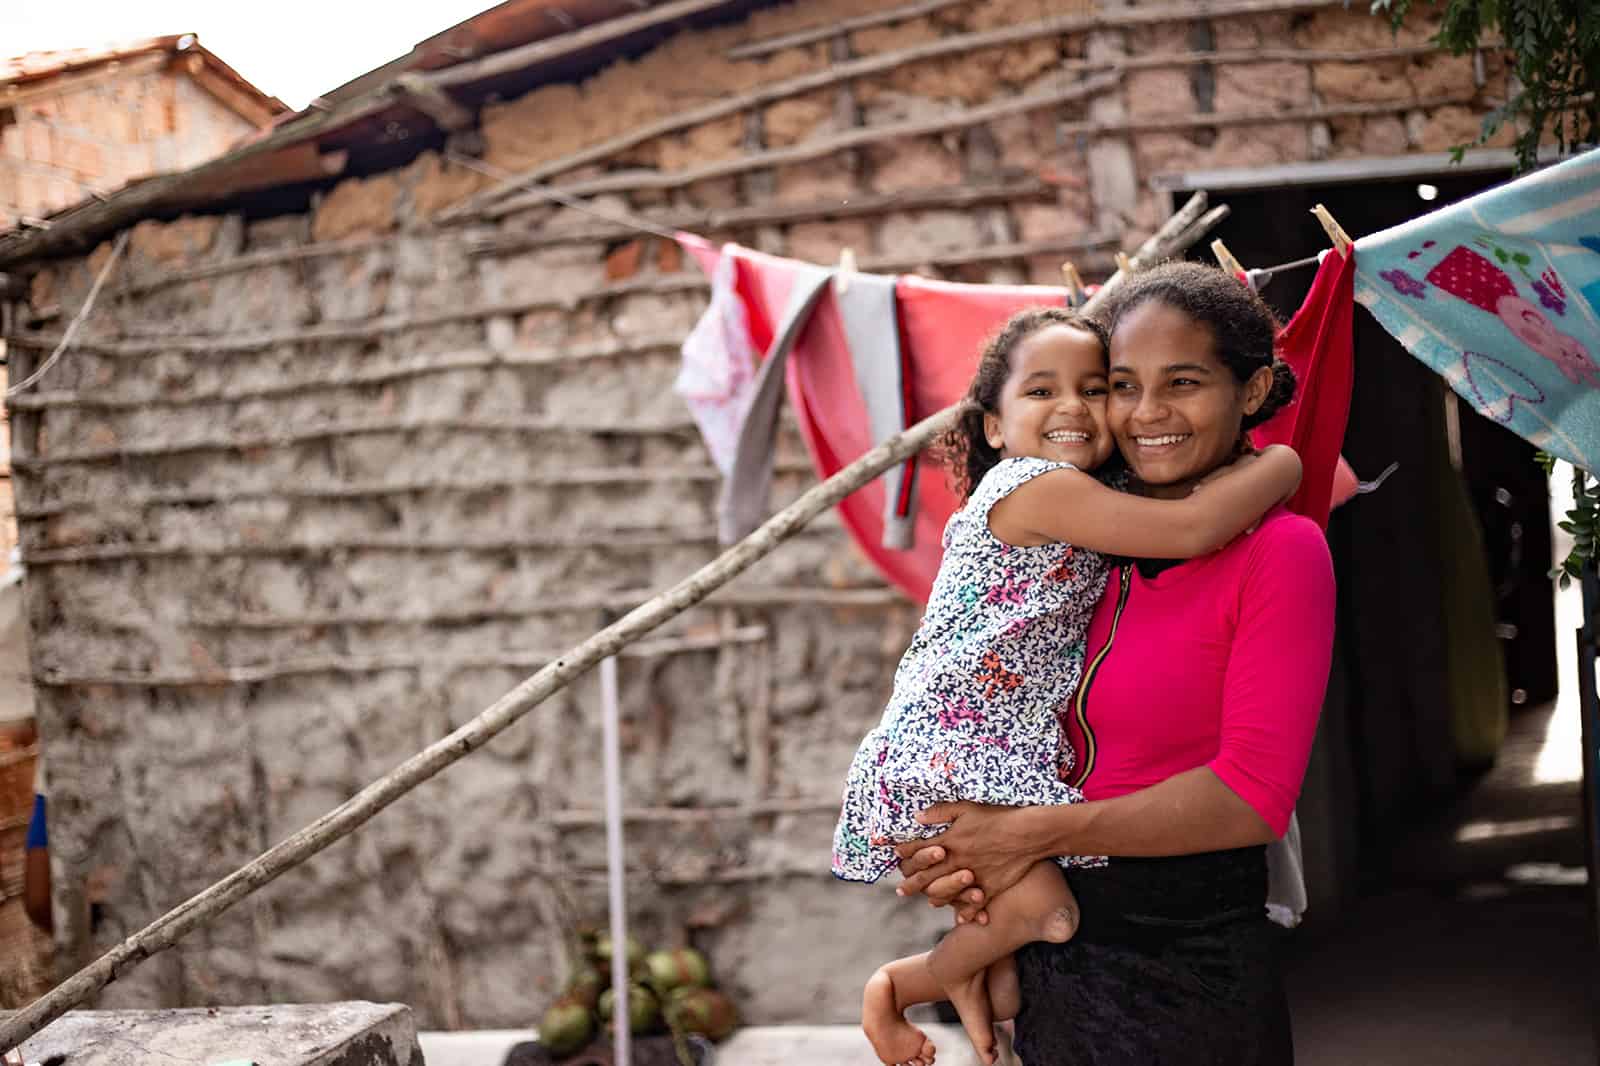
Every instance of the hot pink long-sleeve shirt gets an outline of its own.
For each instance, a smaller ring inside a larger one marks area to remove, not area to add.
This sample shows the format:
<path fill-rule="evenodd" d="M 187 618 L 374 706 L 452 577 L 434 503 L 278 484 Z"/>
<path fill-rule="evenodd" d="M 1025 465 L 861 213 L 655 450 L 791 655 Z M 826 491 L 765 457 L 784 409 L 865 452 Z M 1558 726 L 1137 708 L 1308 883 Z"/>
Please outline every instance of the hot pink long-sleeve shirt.
<path fill-rule="evenodd" d="M 1091 800 L 1112 798 L 1142 789 L 1194 768 L 1206 765 L 1281 836 L 1298 798 L 1326 688 L 1333 640 L 1335 586 L 1325 535 L 1315 522 L 1279 508 L 1269 513 L 1256 530 L 1208 556 L 1186 562 L 1147 579 L 1131 567 L 1113 571 L 1089 629 L 1083 682 L 1061 717 L 1078 759 L 1068 777 Z"/>

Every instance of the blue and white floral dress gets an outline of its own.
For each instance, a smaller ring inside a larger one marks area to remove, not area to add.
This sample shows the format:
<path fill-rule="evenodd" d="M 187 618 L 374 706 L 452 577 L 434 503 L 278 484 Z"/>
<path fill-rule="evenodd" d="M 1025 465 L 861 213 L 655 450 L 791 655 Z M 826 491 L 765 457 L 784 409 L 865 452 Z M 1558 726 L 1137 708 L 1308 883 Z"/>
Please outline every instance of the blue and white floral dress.
<path fill-rule="evenodd" d="M 881 721 L 862 741 L 847 775 L 841 817 L 834 836 L 832 868 L 837 878 L 873 882 L 897 865 L 893 844 L 938 833 L 915 822 L 916 813 L 935 803 L 965 800 L 988 804 L 1037 805 L 1079 802 L 1082 794 L 1061 778 L 1074 759 L 1057 723 L 1056 710 L 1074 692 L 1082 672 L 1086 630 L 1104 586 L 1108 566 L 1099 554 L 1058 542 L 1032 547 L 1006 545 L 989 532 L 988 517 L 993 505 L 1033 477 L 1071 465 L 1030 457 L 1004 459 L 985 475 L 963 508 L 951 517 L 943 536 L 944 554 L 924 618 L 896 672 L 892 697 Z"/>

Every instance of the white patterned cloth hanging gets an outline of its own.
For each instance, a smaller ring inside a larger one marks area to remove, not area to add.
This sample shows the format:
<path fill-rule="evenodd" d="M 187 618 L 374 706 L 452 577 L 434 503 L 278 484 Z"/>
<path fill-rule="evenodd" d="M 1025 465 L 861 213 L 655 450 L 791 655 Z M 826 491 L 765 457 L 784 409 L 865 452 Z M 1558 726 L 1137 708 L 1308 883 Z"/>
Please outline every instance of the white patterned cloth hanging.
<path fill-rule="evenodd" d="M 682 345 L 683 362 L 673 388 L 685 399 L 714 463 L 726 479 L 732 472 L 741 425 L 754 391 L 758 353 L 753 342 L 744 306 L 735 289 L 735 257 L 726 255 L 721 257 L 711 279 L 711 302 Z"/>

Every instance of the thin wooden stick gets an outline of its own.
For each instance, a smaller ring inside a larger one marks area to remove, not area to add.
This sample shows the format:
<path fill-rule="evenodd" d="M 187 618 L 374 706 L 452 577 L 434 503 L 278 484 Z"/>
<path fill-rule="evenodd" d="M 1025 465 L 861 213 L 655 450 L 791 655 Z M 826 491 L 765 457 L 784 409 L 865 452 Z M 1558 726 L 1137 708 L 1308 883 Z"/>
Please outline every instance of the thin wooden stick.
<path fill-rule="evenodd" d="M 532 68 L 562 60 L 587 50 L 611 46 L 621 50 L 616 43 L 631 34 L 667 25 L 726 6 L 725 0 L 670 0 L 641 6 L 643 10 L 597 21 L 586 26 L 494 53 L 483 58 L 453 65 L 428 75 L 429 81 L 439 87 L 466 86 L 499 76 L 525 74 Z"/>
<path fill-rule="evenodd" d="M 918 0 L 902 6 L 840 20 L 830 21 L 823 26 L 795 31 L 734 47 L 725 54 L 732 59 L 752 58 L 793 47 L 799 47 L 816 43 L 859 30 L 906 21 L 966 3 L 969 0 Z"/>
<path fill-rule="evenodd" d="M 765 84 L 696 109 L 677 112 L 599 143 L 537 165 L 514 176 L 522 182 L 540 181 L 589 164 L 602 162 L 646 142 L 778 101 L 841 85 L 918 63 L 1103 27 L 1127 16 L 1063 15 L 990 30 L 950 35 L 901 49 L 831 63 L 821 70 Z M 1404 57 L 1442 51 L 1436 43 L 1383 49 L 1307 50 L 1289 48 L 1181 53 L 1102 60 L 1065 60 L 1054 68 L 1059 73 L 1152 69 L 1210 64 L 1278 62 L 1359 61 Z M 449 221 L 472 216 L 511 190 L 505 183 L 472 196 L 440 214 L 441 220 Z M 1212 17 L 1260 13 L 1264 5 L 1257 0 L 1214 5 Z M 1182 22 L 1194 16 L 1168 8 L 1154 12 Z M 1150 22 L 1150 12 L 1137 12 L 1140 23 Z M 1283 5 L 1269 0 L 1271 10 Z"/>
<path fill-rule="evenodd" d="M 1203 235 L 1213 229 L 1228 217 L 1231 210 L 1228 205 L 1224 204 L 1213 208 L 1202 216 L 1194 225 L 1194 236 L 1188 240 L 1186 246 L 1198 243 Z"/>
<path fill-rule="evenodd" d="M 580 468 L 535 472 L 520 476 L 466 480 L 444 478 L 397 482 L 350 483 L 322 486 L 302 483 L 240 490 L 213 487 L 119 494 L 112 505 L 103 497 L 70 498 L 44 504 L 18 506 L 14 516 L 18 521 L 33 521 L 73 512 L 119 513 L 153 507 L 189 507 L 269 500 L 357 500 L 427 493 L 476 493 L 526 489 L 619 486 L 636 487 L 670 483 L 719 484 L 723 474 L 711 464 L 679 467 Z M 812 474 L 813 467 L 803 459 L 790 459 L 776 463 L 776 474 Z"/>
<path fill-rule="evenodd" d="M 86 298 L 53 351 L 43 364 L 21 381 L 6 388 L 4 394 L 8 398 L 16 397 L 34 384 L 58 362 L 70 348 L 78 330 L 91 313 L 102 287 L 127 245 L 131 231 L 125 231 L 117 239 L 106 261 L 102 266 Z"/>
<path fill-rule="evenodd" d="M 963 209 L 992 204 L 1053 201 L 1057 192 L 1053 186 L 1035 177 L 1022 180 L 969 186 L 942 186 L 796 204 L 762 204 L 758 206 L 676 212 L 670 215 L 646 215 L 654 224 L 705 234 L 813 221 L 873 217 L 887 213 L 934 209 Z M 502 255 L 576 243 L 609 242 L 639 235 L 636 230 L 627 227 L 598 223 L 544 228 L 540 230 L 495 232 L 467 241 L 467 252 L 473 255 Z"/>
<path fill-rule="evenodd" d="M 627 808 L 624 812 L 625 820 L 631 822 L 670 824 L 700 824 L 711 821 L 739 820 L 788 814 L 838 813 L 839 805 L 838 797 L 826 798 L 760 801 L 736 806 Z M 596 809 L 569 809 L 551 812 L 544 817 L 549 823 L 560 828 L 597 826 L 603 824 L 604 811 Z"/>
<path fill-rule="evenodd" d="M 803 203 L 769 204 L 639 215 L 659 227 L 707 233 L 770 224 L 785 224 L 835 218 L 867 217 L 892 211 L 969 207 L 992 202 L 1014 202 L 1055 198 L 1053 186 L 1032 177 L 1005 183 L 918 188 L 852 198 L 847 202 L 832 198 Z M 345 239 L 251 252 L 213 262 L 112 285 L 106 295 L 115 297 L 140 295 L 192 281 L 208 280 L 241 272 L 323 258 L 362 254 L 392 246 L 397 238 L 389 235 Z M 499 255 L 575 243 L 603 243 L 638 235 L 634 228 L 606 223 L 586 223 L 581 225 L 549 227 L 533 233 L 506 233 L 466 238 L 468 254 Z M 457 230 L 436 229 L 406 235 L 407 240 L 431 239 L 460 240 Z"/>
<path fill-rule="evenodd" d="M 1196 2 L 1130 10 L 1122 9 L 1090 15 L 1071 16 L 1058 20 L 1066 25 L 1054 32 L 1064 33 L 1171 22 L 1182 23 L 1216 17 L 1238 17 L 1267 13 L 1309 10 L 1341 4 L 1343 0 L 1246 0 L 1242 2 L 1208 2 Z M 954 5 L 955 0 L 933 0 L 932 3 L 915 4 L 827 24 L 814 29 L 797 31 L 731 48 L 726 54 L 733 59 L 753 58 L 826 39 L 841 32 L 906 20 Z"/>
<path fill-rule="evenodd" d="M 538 433 L 632 437 L 644 437 L 694 433 L 697 425 L 687 416 L 677 419 L 648 422 L 637 420 L 596 425 L 584 425 L 538 417 L 374 419 L 326 424 L 296 431 L 237 438 L 220 434 L 173 442 L 145 444 L 135 443 L 61 453 L 33 458 L 12 458 L 13 469 L 40 469 L 71 463 L 92 463 L 128 458 L 183 454 L 199 451 L 268 449 L 315 442 L 340 437 L 439 430 L 457 433 Z"/>
<path fill-rule="evenodd" d="M 242 867 L 143 928 L 37 1000 L 0 1023 L 0 1048 L 11 1048 L 142 962 L 284 873 L 359 828 L 388 805 L 493 738 L 533 708 L 598 663 L 701 600 L 767 555 L 816 516 L 893 466 L 918 453 L 953 424 L 960 408 L 951 406 L 876 447 L 766 521 L 755 532 L 708 565 L 593 636 L 524 681 L 470 721 L 365 787 L 362 791 Z"/>
<path fill-rule="evenodd" d="M 806 161 L 883 141 L 924 135 L 982 124 L 1002 116 L 1044 109 L 1092 95 L 1071 90 L 1035 93 L 969 109 L 955 110 L 931 119 L 872 127 L 768 151 L 753 152 L 696 168 L 668 172 L 648 171 L 621 172 L 556 186 L 564 196 L 585 196 L 642 191 L 672 191 L 701 181 Z M 1281 111 L 1210 112 L 1196 115 L 1126 119 L 1110 121 L 1089 120 L 1058 123 L 1059 134 L 1091 136 L 1204 128 L 1219 128 L 1387 114 L 1471 103 L 1474 96 L 1460 94 L 1423 100 L 1398 100 L 1373 104 L 1321 105 Z M 482 217 L 495 218 L 549 202 L 550 196 L 534 191 L 512 197 L 483 209 Z M 1114 74 L 1079 83 L 1115 82 Z"/>
<path fill-rule="evenodd" d="M 366 252 L 391 245 L 395 239 L 389 235 L 375 237 L 365 236 L 250 252 L 205 264 L 178 270 L 164 270 L 159 275 L 145 279 L 135 276 L 112 288 L 109 295 L 116 297 L 146 294 L 184 282 L 209 279 L 230 274 L 313 259 Z"/>
<path fill-rule="evenodd" d="M 1116 85 L 1116 75 L 1097 75 L 1089 79 L 973 107 L 951 109 L 933 117 L 879 125 L 804 141 L 785 147 L 745 153 L 733 158 L 681 170 L 622 173 L 521 193 L 482 212 L 491 219 L 546 203 L 558 196 L 566 197 L 635 190 L 671 190 L 712 179 L 737 175 L 758 169 L 808 162 L 881 141 L 939 134 L 983 124 L 1005 117 L 1051 108 L 1092 97 Z"/>
<path fill-rule="evenodd" d="M 661 276 L 646 276 L 578 292 L 565 296 L 502 302 L 428 314 L 389 316 L 360 323 L 334 324 L 250 334 L 172 334 L 170 323 L 147 339 L 79 342 L 75 347 L 101 355 L 138 357 L 176 352 L 205 357 L 268 349 L 283 345 L 348 340 L 369 340 L 396 333 L 542 310 L 569 310 L 588 302 L 646 293 L 701 292 L 710 285 L 697 271 Z M 857 265 L 866 272 L 898 272 L 912 266 L 930 264 L 946 269 L 1004 258 L 1022 258 L 1100 247 L 1113 239 L 1108 233 L 1098 233 L 939 253 L 912 261 L 896 256 L 863 257 Z M 13 333 L 2 338 L 21 347 L 40 350 L 59 342 L 59 335 Z"/>
<path fill-rule="evenodd" d="M 127 671 L 72 673 L 41 669 L 33 678 L 37 684 L 48 687 L 103 686 L 155 688 L 256 684 L 291 677 L 319 674 L 358 674 L 405 670 L 428 670 L 445 677 L 468 670 L 501 669 L 533 670 L 560 657 L 561 651 L 535 649 L 501 654 L 445 658 L 401 654 L 384 656 L 319 656 L 237 666 L 222 666 L 206 672 L 146 673 Z M 656 658 L 758 643 L 769 638 L 766 626 L 748 626 L 710 635 L 670 637 L 636 642 L 618 651 L 618 657 L 633 659 Z"/>
<path fill-rule="evenodd" d="M 97 393 L 41 392 L 9 400 L 10 408 L 20 410 L 71 408 L 103 410 L 145 410 L 157 407 L 181 408 L 291 397 L 303 394 L 325 395 L 329 390 L 372 387 L 423 376 L 468 371 L 546 367 L 678 352 L 682 343 L 681 334 L 666 334 L 629 341 L 612 340 L 589 344 L 564 346 L 555 351 L 531 354 L 474 349 L 413 357 L 403 362 L 342 374 L 327 374 L 261 387 L 218 390 L 175 396 L 159 393 L 148 396 L 109 396 Z"/>
<path fill-rule="evenodd" d="M 718 543 L 715 527 L 612 529 L 598 535 L 594 530 L 563 534 L 533 534 L 472 540 L 459 538 L 422 539 L 406 535 L 338 538 L 321 541 L 269 541 L 261 543 L 222 543 L 210 545 L 145 543 L 95 545 L 81 548 L 42 549 L 24 552 L 23 560 L 26 566 L 38 566 L 153 558 L 246 558 L 317 557 L 351 551 L 423 554 L 499 554 L 521 552 L 586 549 L 628 551 L 696 545 L 709 546 Z"/>
<path fill-rule="evenodd" d="M 830 65 L 827 69 L 764 85 L 693 110 L 678 112 L 573 153 L 543 162 L 514 176 L 520 183 L 541 181 L 584 166 L 603 162 L 641 144 L 787 98 L 821 90 L 922 61 L 1006 46 L 1020 42 L 1060 36 L 1095 20 L 1079 16 L 1058 16 L 1001 29 L 943 37 L 917 46 Z M 1371 62 L 1444 52 L 1436 43 L 1373 49 L 1304 49 L 1286 48 L 1177 53 L 1109 59 L 1067 59 L 1051 68 L 1057 73 L 1113 73 L 1205 65 L 1251 65 L 1276 62 Z M 446 223 L 477 217 L 487 206 L 512 193 L 516 184 L 508 179 L 441 212 L 439 220 Z M 1259 10 L 1261 5 L 1248 3 L 1234 6 L 1246 14 Z"/>
<path fill-rule="evenodd" d="M 395 611 L 328 610 L 277 614 L 246 612 L 227 614 L 194 614 L 183 619 L 184 626 L 196 629 L 276 630 L 288 628 L 359 626 L 363 627 L 457 625 L 500 620 L 516 620 L 553 614 L 632 610 L 652 597 L 650 590 L 621 590 L 614 592 L 580 595 L 551 594 L 520 603 L 452 609 Z M 782 586 L 753 586 L 720 588 L 707 601 L 718 605 L 757 608 L 822 606 L 830 609 L 875 610 L 902 607 L 912 602 L 901 591 L 883 586 L 842 589 Z"/>
<path fill-rule="evenodd" d="M 384 335 L 541 310 L 571 310 L 585 302 L 642 293 L 687 292 L 700 291 L 709 287 L 704 277 L 686 272 L 675 275 L 638 277 L 562 296 L 549 296 L 498 302 L 440 312 L 386 316 L 363 322 L 325 324 L 307 328 L 266 331 L 250 334 L 229 333 L 173 335 L 168 323 L 165 334 L 139 341 L 81 342 L 78 348 L 108 355 L 153 355 L 180 351 L 190 354 L 214 354 L 258 350 L 299 343 L 373 339 Z M 56 337 L 13 333 L 4 338 L 12 343 L 37 349 L 55 343 Z"/>
<path fill-rule="evenodd" d="M 131 969 L 295 866 L 355 831 L 391 803 L 493 738 L 534 707 L 601 661 L 699 602 L 762 559 L 811 520 L 893 466 L 922 451 L 956 421 L 960 404 L 945 409 L 874 448 L 763 523 L 756 531 L 700 570 L 572 649 L 568 654 L 538 671 L 470 721 L 361 790 L 355 796 L 143 928 L 25 1008 L 0 1021 L 0 1049 L 10 1049 Z M 1194 233 L 1192 222 L 1203 211 L 1204 197 L 1198 194 L 1140 248 L 1141 263 L 1183 250 L 1182 240 Z M 1114 288 L 1119 274 L 1107 282 L 1085 307 L 1090 313 Z"/>
<path fill-rule="evenodd" d="M 1218 128 L 1273 124 L 1287 124 L 1341 118 L 1374 116 L 1471 104 L 1475 98 L 1472 94 L 1455 94 L 1419 100 L 1385 101 L 1371 104 L 1321 105 L 1278 111 L 1216 112 L 1179 116 L 1143 118 L 1108 122 L 1064 122 L 1057 125 L 1058 135 L 1099 135 Z"/>

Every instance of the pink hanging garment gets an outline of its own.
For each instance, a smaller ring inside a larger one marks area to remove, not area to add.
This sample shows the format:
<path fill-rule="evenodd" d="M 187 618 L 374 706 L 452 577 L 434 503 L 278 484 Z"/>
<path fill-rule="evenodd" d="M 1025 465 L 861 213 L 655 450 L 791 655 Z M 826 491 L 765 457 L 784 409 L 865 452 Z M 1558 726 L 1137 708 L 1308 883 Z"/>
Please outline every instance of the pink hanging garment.
<path fill-rule="evenodd" d="M 1338 456 L 1350 396 L 1351 273 L 1325 262 L 1306 304 L 1284 331 L 1284 356 L 1300 375 L 1302 400 L 1257 431 L 1262 443 L 1285 441 L 1300 449 L 1306 470 L 1302 489 L 1290 506 L 1326 525 L 1328 506 L 1344 502 L 1356 483 Z M 967 389 L 984 341 L 1013 313 L 1028 306 L 1063 306 L 1066 293 L 1059 287 L 958 284 L 901 275 L 895 286 L 908 425 L 958 402 Z M 872 428 L 838 310 L 831 291 L 824 291 L 812 306 L 784 367 L 790 400 L 819 478 L 828 478 L 873 446 Z M 839 504 L 840 517 L 856 546 L 893 585 L 925 604 L 940 562 L 942 529 L 959 504 L 944 469 L 930 465 L 917 479 L 898 482 L 914 494 L 912 547 L 901 551 L 884 546 L 886 514 L 905 513 L 906 507 L 887 510 L 884 478 L 869 483 Z M 752 342 L 758 351 L 769 350 L 799 291 L 813 285 L 818 267 L 732 245 L 719 247 L 693 235 L 679 234 L 679 241 L 711 277 L 725 254 L 736 259 L 735 290 L 744 302 Z M 1320 394 L 1327 380 L 1333 394 L 1325 400 Z M 1324 500 L 1318 509 L 1304 501 Z"/>

